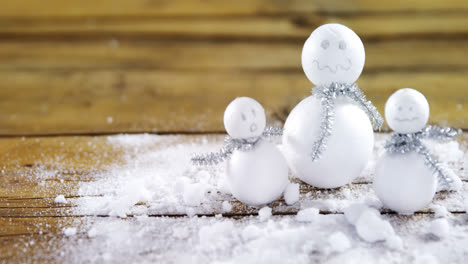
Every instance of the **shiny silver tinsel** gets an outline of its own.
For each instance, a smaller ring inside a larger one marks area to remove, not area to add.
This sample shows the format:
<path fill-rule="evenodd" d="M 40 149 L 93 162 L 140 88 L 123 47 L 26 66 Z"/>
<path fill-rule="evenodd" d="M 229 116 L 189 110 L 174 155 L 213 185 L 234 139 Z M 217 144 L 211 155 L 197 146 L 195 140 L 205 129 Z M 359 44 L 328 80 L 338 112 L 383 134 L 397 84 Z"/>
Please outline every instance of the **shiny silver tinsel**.
<path fill-rule="evenodd" d="M 432 169 L 437 176 L 439 186 L 443 189 L 450 189 L 450 187 L 455 181 L 449 176 L 447 171 L 429 151 L 422 141 L 424 139 L 449 140 L 460 133 L 462 131 L 449 128 L 443 128 L 435 126 L 429 126 L 419 132 L 403 134 L 399 133 L 393 133 L 390 139 L 385 143 L 385 148 L 389 153 L 398 154 L 403 154 L 411 152 L 415 152 L 422 155 L 427 166 Z"/>
<path fill-rule="evenodd" d="M 273 127 L 266 127 L 264 131 L 260 137 L 256 137 L 244 139 L 234 139 L 229 136 L 225 136 L 224 145 L 218 152 L 213 152 L 205 154 L 197 154 L 192 157 L 191 161 L 196 165 L 205 166 L 210 165 L 214 165 L 222 162 L 229 158 L 235 150 L 248 151 L 253 150 L 262 139 L 267 137 L 278 136 L 282 136 L 282 129 Z"/>
<path fill-rule="evenodd" d="M 356 84 L 333 83 L 328 86 L 318 86 L 313 88 L 312 93 L 314 95 L 320 100 L 322 111 L 322 119 L 320 125 L 320 134 L 318 138 L 313 144 L 311 153 L 312 161 L 319 159 L 327 147 L 327 141 L 332 131 L 334 119 L 335 101 L 338 96 L 346 96 L 354 101 L 364 110 L 371 120 L 374 130 L 380 129 L 384 121 L 384 120 L 373 104 L 369 101 L 367 101 L 364 94 Z"/>

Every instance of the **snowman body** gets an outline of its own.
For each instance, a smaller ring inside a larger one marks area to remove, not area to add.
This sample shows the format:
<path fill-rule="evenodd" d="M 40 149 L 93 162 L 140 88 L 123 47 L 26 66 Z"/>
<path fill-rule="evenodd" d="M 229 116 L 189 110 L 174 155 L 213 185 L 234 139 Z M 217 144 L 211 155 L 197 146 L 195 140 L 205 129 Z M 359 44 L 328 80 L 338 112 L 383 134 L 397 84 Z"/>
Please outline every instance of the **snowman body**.
<path fill-rule="evenodd" d="M 300 102 L 291 112 L 284 125 L 283 144 L 283 150 L 288 163 L 294 174 L 303 181 L 311 185 L 321 188 L 336 188 L 352 182 L 361 172 L 365 167 L 372 153 L 374 142 L 374 137 L 371 123 L 365 112 L 349 98 L 342 96 L 338 97 L 335 102 L 335 108 L 334 121 L 331 133 L 327 141 L 327 147 L 320 159 L 312 161 L 311 154 L 314 142 L 320 137 L 320 123 L 322 118 L 321 101 L 312 95 Z"/>
<path fill-rule="evenodd" d="M 377 161 L 373 187 L 377 196 L 384 205 L 386 207 L 404 215 L 411 215 L 416 211 L 424 208 L 431 202 L 435 194 L 437 186 L 437 179 L 434 173 L 425 163 L 424 159 L 419 153 L 412 152 L 402 154 L 398 153 L 394 154 L 386 153 Z"/>
<path fill-rule="evenodd" d="M 227 162 L 227 177 L 233 196 L 245 204 L 257 206 L 267 204 L 279 198 L 285 189 L 288 183 L 288 169 L 286 161 L 276 146 L 269 142 L 261 140 L 255 146 L 252 150 L 247 151 L 235 150 L 230 158 Z"/>

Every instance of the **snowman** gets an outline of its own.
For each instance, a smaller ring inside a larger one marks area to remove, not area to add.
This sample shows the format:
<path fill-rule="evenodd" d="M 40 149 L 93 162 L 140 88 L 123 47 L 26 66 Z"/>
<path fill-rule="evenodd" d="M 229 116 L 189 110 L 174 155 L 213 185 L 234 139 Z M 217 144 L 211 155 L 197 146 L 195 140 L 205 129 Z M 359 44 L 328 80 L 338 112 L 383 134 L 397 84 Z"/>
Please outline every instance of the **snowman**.
<path fill-rule="evenodd" d="M 269 127 L 265 129 L 266 123 L 265 112 L 262 106 L 258 102 L 251 98 L 245 97 L 240 97 L 231 102 L 226 109 L 224 113 L 224 126 L 229 136 L 226 137 L 224 147 L 218 152 L 193 156 L 192 162 L 199 165 L 212 165 L 227 160 L 227 178 L 232 194 L 240 201 L 246 204 L 256 206 L 267 204 L 277 199 L 281 196 L 289 182 L 288 177 L 288 167 L 286 161 L 281 153 L 276 146 L 264 139 L 265 137 L 274 136 L 279 136 L 283 133 L 281 129 L 273 128 Z"/>
<path fill-rule="evenodd" d="M 305 42 L 302 54 L 302 65 L 307 78 L 317 86 L 313 88 L 312 95 L 301 101 L 291 112 L 284 125 L 283 144 L 283 151 L 291 169 L 302 181 L 320 188 L 336 188 L 349 183 L 360 174 L 366 165 L 372 153 L 374 141 L 373 129 L 379 129 L 383 123 L 383 119 L 371 102 L 366 100 L 364 95 L 354 82 L 358 79 L 363 69 L 365 58 L 364 46 L 357 34 L 347 27 L 339 24 L 326 24 L 317 28 Z"/>
<path fill-rule="evenodd" d="M 378 197 L 386 207 L 404 215 L 410 215 L 428 205 L 432 200 L 437 190 L 458 190 L 461 186 L 461 181 L 452 170 L 438 162 L 436 158 L 432 156 L 421 140 L 428 139 L 448 140 L 457 135 L 459 131 L 448 128 L 441 128 L 433 126 L 425 127 L 429 117 L 429 105 L 424 95 L 414 89 L 406 88 L 399 90 L 390 96 L 385 107 L 385 114 L 388 126 L 395 131 L 385 145 L 385 154 L 377 161 L 373 187 Z"/>

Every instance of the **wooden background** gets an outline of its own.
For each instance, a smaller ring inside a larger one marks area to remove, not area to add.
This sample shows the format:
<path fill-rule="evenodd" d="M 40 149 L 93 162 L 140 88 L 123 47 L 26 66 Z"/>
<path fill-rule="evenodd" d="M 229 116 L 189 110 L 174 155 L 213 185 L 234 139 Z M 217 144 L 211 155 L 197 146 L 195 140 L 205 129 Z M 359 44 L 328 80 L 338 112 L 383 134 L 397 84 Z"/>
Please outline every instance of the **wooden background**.
<path fill-rule="evenodd" d="M 117 150 L 101 134 L 148 132 L 183 134 L 223 132 L 222 115 L 227 104 L 237 96 L 252 96 L 265 106 L 270 122 L 284 121 L 291 109 L 303 98 L 309 95 L 312 85 L 301 70 L 300 57 L 303 43 L 314 29 L 324 23 L 337 22 L 350 26 L 362 39 L 366 49 L 366 64 L 358 84 L 383 114 L 383 105 L 390 94 L 400 88 L 411 87 L 423 92 L 431 104 L 431 123 L 468 129 L 468 0 L 430 0 L 383 1 L 361 0 L 292 0 L 222 0 L 127 0 L 1 0 L 0 5 L 0 168 L 0 262 L 49 262 L 62 241 L 53 239 L 63 235 L 62 227 L 72 226 L 79 219 L 95 219 L 96 216 L 72 214 L 78 186 L 83 182 L 95 180 L 93 175 L 107 168 L 135 149 Z M 370 190 L 369 180 L 361 179 L 346 187 L 325 192 L 337 195 L 350 189 L 359 197 L 362 190 Z M 256 213 L 256 209 L 248 208 L 237 202 L 231 216 L 240 217 Z M 296 207 L 286 208 L 274 203 L 274 214 L 290 214 L 298 211 Z M 443 204 L 457 195 L 444 193 L 436 197 L 436 202 Z M 54 203 L 54 198 L 62 193 L 72 204 L 63 205 Z M 429 217 L 432 210 L 416 213 L 408 222 Z M 446 207 L 453 214 L 467 215 L 460 207 Z M 308 191 L 316 192 L 311 186 L 301 185 L 301 200 Z M 196 141 L 200 136 L 186 135 L 180 143 Z M 37 242 L 24 252 L 25 243 L 29 238 Z M 459 141 L 466 145 L 467 133 Z M 463 163 L 455 166 L 463 174 Z M 152 216 L 174 216 L 162 212 Z M 464 183 L 466 191 L 467 178 L 461 174 Z M 146 146 L 159 150 L 162 146 Z M 43 181 L 43 174 L 51 174 Z"/>
<path fill-rule="evenodd" d="M 291 109 L 303 98 L 309 95 L 312 85 L 301 71 L 300 58 L 303 43 L 315 28 L 323 23 L 336 22 L 350 26 L 362 39 L 366 49 L 366 65 L 358 83 L 383 114 L 383 105 L 390 94 L 399 88 L 410 87 L 422 91 L 431 103 L 431 123 L 468 128 L 467 100 L 468 46 L 468 0 L 409 1 L 387 2 L 363 0 L 355 1 L 322 0 L 318 1 L 254 0 L 230 1 L 201 0 L 197 1 L 139 0 L 70 1 L 58 0 L 5 0 L 0 3 L 0 135 L 33 135 L 92 134 L 126 132 L 157 132 L 162 133 L 195 132 L 223 132 L 222 113 L 229 102 L 237 96 L 252 96 L 265 106 L 271 122 L 284 120 Z"/>

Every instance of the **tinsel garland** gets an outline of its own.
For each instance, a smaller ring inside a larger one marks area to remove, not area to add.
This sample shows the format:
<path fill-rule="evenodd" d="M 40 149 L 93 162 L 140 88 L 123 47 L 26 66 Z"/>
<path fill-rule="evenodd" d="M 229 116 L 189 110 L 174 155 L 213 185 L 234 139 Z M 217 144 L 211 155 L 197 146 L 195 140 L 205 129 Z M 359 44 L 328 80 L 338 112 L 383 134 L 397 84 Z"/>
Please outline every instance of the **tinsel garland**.
<path fill-rule="evenodd" d="M 401 133 L 393 133 L 390 139 L 386 143 L 384 147 L 389 153 L 396 154 L 403 154 L 411 152 L 415 152 L 423 156 L 426 165 L 431 169 L 432 169 L 437 176 L 439 185 L 440 185 L 441 189 L 449 189 L 454 180 L 450 177 L 443 166 L 439 162 L 436 157 L 432 155 L 422 141 L 423 139 L 446 140 L 450 140 L 462 131 L 450 128 L 443 128 L 435 126 L 429 126 L 419 132 L 403 134 Z"/>
<path fill-rule="evenodd" d="M 333 127 L 336 97 L 345 96 L 356 102 L 369 117 L 375 130 L 380 129 L 384 121 L 384 120 L 373 104 L 367 100 L 364 94 L 356 84 L 333 83 L 328 86 L 318 86 L 313 88 L 312 95 L 315 95 L 321 101 L 322 119 L 320 125 L 320 135 L 313 145 L 311 155 L 312 161 L 319 159 L 327 147 L 327 141 L 331 133 Z"/>
<path fill-rule="evenodd" d="M 281 128 L 271 127 L 266 127 L 264 131 L 261 136 L 244 139 L 235 139 L 228 136 L 225 137 L 223 147 L 218 151 L 205 154 L 197 154 L 193 156 L 191 160 L 193 164 L 201 166 L 215 165 L 224 161 L 230 157 L 235 150 L 246 151 L 250 151 L 254 149 L 263 138 L 275 136 L 281 136 L 283 132 Z"/>

